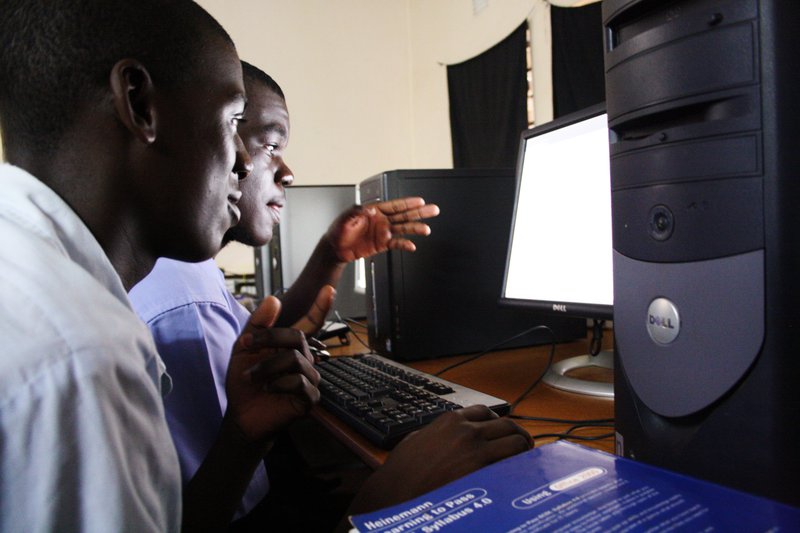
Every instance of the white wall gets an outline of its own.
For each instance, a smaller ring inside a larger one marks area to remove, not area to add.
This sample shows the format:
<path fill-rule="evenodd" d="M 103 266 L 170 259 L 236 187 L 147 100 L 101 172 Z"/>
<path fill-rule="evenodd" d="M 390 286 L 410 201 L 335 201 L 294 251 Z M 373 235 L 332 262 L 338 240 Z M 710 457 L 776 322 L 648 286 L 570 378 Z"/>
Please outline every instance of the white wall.
<path fill-rule="evenodd" d="M 292 124 L 291 140 L 285 157 L 295 173 L 296 183 L 305 184 L 335 183 L 356 183 L 382 170 L 411 164 L 412 121 L 410 115 L 408 23 L 408 3 L 404 0 L 200 0 L 200 4 L 221 22 L 234 39 L 241 57 L 266 71 L 276 79 L 286 94 Z"/>
<path fill-rule="evenodd" d="M 490 0 L 487 7 L 475 14 L 470 0 L 202 0 L 200 4 L 219 20 L 233 38 L 242 58 L 264 69 L 280 83 L 286 94 L 292 122 L 292 134 L 286 158 L 295 173 L 296 184 L 354 184 L 378 172 L 399 168 L 447 168 L 452 166 L 447 92 L 446 65 L 471 59 L 503 39 L 527 18 L 537 0 Z M 231 273 L 253 272 L 252 250 L 232 244 L 218 255 L 218 263 Z"/>
<path fill-rule="evenodd" d="M 397 168 L 444 168 L 452 166 L 445 64 L 465 61 L 499 42 L 521 24 L 539 0 L 490 0 L 486 8 L 475 14 L 470 0 L 202 0 L 200 4 L 219 20 L 235 40 L 241 57 L 264 69 L 279 81 L 286 93 L 292 121 L 292 136 L 286 157 L 301 184 L 336 183 L 356 183 L 380 171 Z"/>

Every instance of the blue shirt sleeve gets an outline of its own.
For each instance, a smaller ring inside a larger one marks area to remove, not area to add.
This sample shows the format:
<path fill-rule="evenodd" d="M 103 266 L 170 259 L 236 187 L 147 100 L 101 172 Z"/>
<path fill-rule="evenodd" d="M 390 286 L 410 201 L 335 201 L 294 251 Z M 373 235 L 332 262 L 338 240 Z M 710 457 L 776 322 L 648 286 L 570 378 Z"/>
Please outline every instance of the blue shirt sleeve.
<path fill-rule="evenodd" d="M 225 310 L 212 303 L 192 303 L 171 310 L 160 315 L 148 324 L 154 337 L 160 354 L 173 381 L 172 391 L 164 400 L 168 425 L 179 453 L 183 483 L 192 478 L 208 452 L 218 433 L 227 404 L 225 393 L 225 377 L 231 349 L 238 335 L 238 327 L 227 320 Z"/>

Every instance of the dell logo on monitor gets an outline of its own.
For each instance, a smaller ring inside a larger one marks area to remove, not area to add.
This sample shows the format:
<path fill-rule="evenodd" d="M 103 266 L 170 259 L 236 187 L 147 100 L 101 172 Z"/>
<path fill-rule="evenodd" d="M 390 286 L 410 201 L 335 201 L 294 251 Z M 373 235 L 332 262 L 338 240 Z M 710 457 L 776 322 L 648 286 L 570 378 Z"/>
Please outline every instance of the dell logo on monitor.
<path fill-rule="evenodd" d="M 562 304 L 553 304 L 553 306 L 552 306 L 554 311 L 563 312 L 567 313 L 567 309 L 566 305 Z"/>
<path fill-rule="evenodd" d="M 649 306 L 646 325 L 648 333 L 652 340 L 657 343 L 662 345 L 671 343 L 678 337 L 680 330 L 680 320 L 677 308 L 671 301 L 665 298 L 655 298 Z"/>

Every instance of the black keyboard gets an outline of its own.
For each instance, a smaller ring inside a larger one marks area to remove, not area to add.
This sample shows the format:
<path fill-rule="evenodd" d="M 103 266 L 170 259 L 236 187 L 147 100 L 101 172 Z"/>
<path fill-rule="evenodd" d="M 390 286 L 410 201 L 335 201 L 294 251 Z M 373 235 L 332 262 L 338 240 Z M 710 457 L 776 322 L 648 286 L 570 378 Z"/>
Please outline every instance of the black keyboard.
<path fill-rule="evenodd" d="M 506 401 L 439 378 L 375 354 L 334 357 L 317 363 L 316 367 L 322 378 L 319 386 L 322 405 L 377 446 L 389 450 L 407 434 L 422 427 L 444 412 L 477 404 L 485 405 L 500 415 L 508 414 L 510 406 Z"/>

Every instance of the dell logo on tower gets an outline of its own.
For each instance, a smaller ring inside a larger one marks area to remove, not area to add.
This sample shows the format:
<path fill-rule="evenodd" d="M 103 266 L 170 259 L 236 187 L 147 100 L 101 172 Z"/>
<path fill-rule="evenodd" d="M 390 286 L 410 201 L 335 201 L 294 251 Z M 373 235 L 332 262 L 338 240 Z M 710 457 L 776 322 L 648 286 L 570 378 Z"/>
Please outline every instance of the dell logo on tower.
<path fill-rule="evenodd" d="M 649 304 L 646 326 L 648 333 L 653 341 L 659 344 L 669 344 L 676 339 L 680 331 L 680 321 L 677 307 L 669 300 L 665 298 L 657 298 Z"/>
<path fill-rule="evenodd" d="M 649 320 L 649 324 L 669 329 L 674 329 L 674 326 L 672 324 L 672 320 L 670 317 L 666 317 L 658 316 L 650 314 L 648 318 Z"/>

